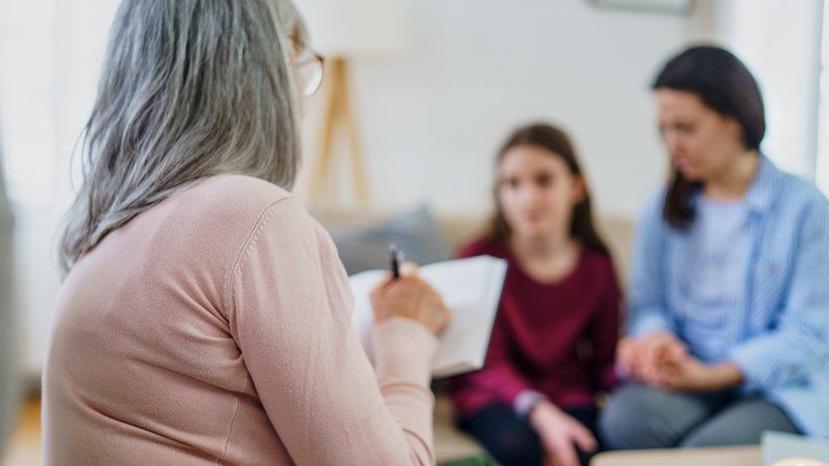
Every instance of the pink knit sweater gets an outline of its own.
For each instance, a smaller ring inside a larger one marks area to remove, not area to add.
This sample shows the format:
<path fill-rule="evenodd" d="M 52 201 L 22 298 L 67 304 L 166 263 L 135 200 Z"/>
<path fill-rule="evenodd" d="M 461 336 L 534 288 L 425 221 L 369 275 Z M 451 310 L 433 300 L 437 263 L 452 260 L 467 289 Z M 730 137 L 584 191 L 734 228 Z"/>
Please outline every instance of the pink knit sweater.
<path fill-rule="evenodd" d="M 222 175 L 206 180 L 153 207 L 109 235 L 71 270 L 58 297 L 44 376 L 44 452 L 46 465 L 202 465 L 206 464 L 265 465 L 401 465 L 434 463 L 431 428 L 433 399 L 427 385 L 438 340 L 422 326 L 406 319 L 394 318 L 376 326 L 377 367 L 373 370 L 351 327 L 353 298 L 332 240 L 296 199 L 270 183 L 244 176 Z"/>

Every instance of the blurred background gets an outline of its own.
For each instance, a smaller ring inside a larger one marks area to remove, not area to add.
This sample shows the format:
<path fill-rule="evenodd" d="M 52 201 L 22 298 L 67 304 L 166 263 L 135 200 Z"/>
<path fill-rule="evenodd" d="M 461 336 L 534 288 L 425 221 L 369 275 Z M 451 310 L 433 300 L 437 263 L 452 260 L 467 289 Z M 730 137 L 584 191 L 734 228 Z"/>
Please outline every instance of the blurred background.
<path fill-rule="evenodd" d="M 663 181 L 667 160 L 658 137 L 649 89 L 653 74 L 670 54 L 693 42 L 725 44 L 743 59 L 758 79 L 767 102 L 768 128 L 764 151 L 783 168 L 815 182 L 829 194 L 829 48 L 829 0 L 339 0 L 296 0 L 311 27 L 312 45 L 326 55 L 330 66 L 321 91 L 307 103 L 304 119 L 305 163 L 296 192 L 313 206 L 324 209 L 362 209 L 380 213 L 401 212 L 426 204 L 439 216 L 483 216 L 491 210 L 490 189 L 495 149 L 512 127 L 540 118 L 560 124 L 573 135 L 587 168 L 599 212 L 633 220 L 649 194 Z M 0 0 L 0 280 L 3 395 L 0 436 L 12 430 L 14 438 L 5 451 L 5 464 L 38 464 L 37 390 L 49 332 L 50 311 L 60 284 L 56 251 L 57 228 L 77 184 L 78 163 L 72 164 L 73 149 L 93 102 L 109 25 L 119 2 L 115 0 Z"/>

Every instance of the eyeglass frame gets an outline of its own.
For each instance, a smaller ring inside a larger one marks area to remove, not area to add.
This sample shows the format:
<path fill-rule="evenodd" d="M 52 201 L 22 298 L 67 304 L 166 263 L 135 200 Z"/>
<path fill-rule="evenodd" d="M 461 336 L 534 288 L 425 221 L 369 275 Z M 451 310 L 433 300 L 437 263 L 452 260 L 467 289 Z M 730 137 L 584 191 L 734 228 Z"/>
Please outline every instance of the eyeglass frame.
<path fill-rule="evenodd" d="M 317 64 L 319 72 L 319 77 L 316 83 L 311 86 L 307 82 L 302 90 L 304 97 L 312 97 L 320 88 L 324 79 L 325 73 L 325 57 L 312 49 L 305 44 L 294 35 L 291 35 L 290 38 L 293 43 L 297 58 L 303 61 L 295 61 L 294 64 L 299 75 L 302 77 L 298 70 L 309 65 Z M 304 59 L 302 55 L 308 55 Z M 307 87 L 313 87 L 309 90 Z"/>

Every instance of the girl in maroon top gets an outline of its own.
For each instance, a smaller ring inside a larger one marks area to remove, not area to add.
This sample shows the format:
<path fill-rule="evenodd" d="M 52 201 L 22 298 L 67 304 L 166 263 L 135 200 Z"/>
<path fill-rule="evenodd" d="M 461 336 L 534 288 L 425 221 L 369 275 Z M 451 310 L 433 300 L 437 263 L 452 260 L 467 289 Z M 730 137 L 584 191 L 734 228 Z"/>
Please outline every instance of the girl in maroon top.
<path fill-rule="evenodd" d="M 620 293 L 609 251 L 594 227 L 587 184 L 568 136 L 560 130 L 548 125 L 538 124 L 518 129 L 507 141 L 497 155 L 497 178 L 495 186 L 496 213 L 489 233 L 462 250 L 462 258 L 486 254 L 507 259 L 509 267 L 484 369 L 452 380 L 450 391 L 462 428 L 477 438 L 503 466 L 531 466 L 544 464 L 545 458 L 553 465 L 576 466 L 599 448 L 594 432 L 597 393 L 608 390 L 615 382 L 613 367 L 618 336 Z"/>

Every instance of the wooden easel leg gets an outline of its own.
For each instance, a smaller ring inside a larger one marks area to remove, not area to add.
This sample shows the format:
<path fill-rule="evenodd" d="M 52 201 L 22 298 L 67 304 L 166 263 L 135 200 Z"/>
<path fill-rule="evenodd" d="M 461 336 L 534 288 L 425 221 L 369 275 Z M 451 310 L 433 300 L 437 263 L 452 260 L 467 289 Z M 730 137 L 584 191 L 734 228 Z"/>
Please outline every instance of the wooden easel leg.
<path fill-rule="evenodd" d="M 310 197 L 313 202 L 319 202 L 332 170 L 333 158 L 333 148 L 334 138 L 338 123 L 340 112 L 340 99 L 338 95 L 341 89 L 342 74 L 342 66 L 335 60 L 331 65 L 328 79 L 330 84 L 325 101 L 322 122 L 322 127 L 317 152 L 312 169 L 310 184 Z"/>
<path fill-rule="evenodd" d="M 346 129 L 349 142 L 349 154 L 357 203 L 361 206 L 366 206 L 369 200 L 369 191 L 361 141 L 360 139 L 357 121 L 352 103 L 351 94 L 347 91 L 349 88 L 348 75 L 344 72 L 343 79 L 343 85 L 346 90 L 343 94 L 342 103 L 343 103 L 341 115 L 345 121 Z"/>
<path fill-rule="evenodd" d="M 320 137 L 319 148 L 312 169 L 310 184 L 310 199 L 312 203 L 318 203 L 327 187 L 334 168 L 334 139 L 339 128 L 344 124 L 348 141 L 349 159 L 357 203 L 361 206 L 367 205 L 369 201 L 368 179 L 363 158 L 362 147 L 349 89 L 347 62 L 342 58 L 334 58 L 331 63 L 328 79 L 330 83 L 329 92 L 326 98 L 323 116 L 322 131 Z"/>

